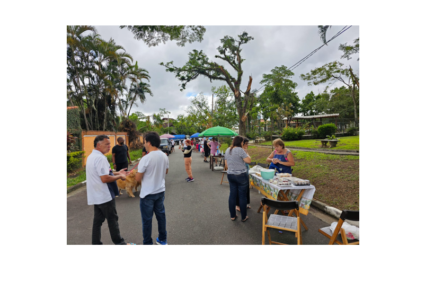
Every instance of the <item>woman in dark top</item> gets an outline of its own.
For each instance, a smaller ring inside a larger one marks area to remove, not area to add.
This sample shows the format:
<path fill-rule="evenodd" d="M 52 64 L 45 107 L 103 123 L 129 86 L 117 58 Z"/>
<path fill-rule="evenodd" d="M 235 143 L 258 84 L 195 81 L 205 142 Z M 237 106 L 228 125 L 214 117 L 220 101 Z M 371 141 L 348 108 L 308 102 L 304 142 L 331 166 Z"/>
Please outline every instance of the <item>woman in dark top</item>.
<path fill-rule="evenodd" d="M 247 154 L 248 154 L 248 147 L 249 139 L 245 137 L 244 138 L 243 142 L 242 147 Z M 252 207 L 248 204 L 250 204 L 250 191 L 248 187 L 247 194 L 247 209 L 249 209 Z M 237 197 L 236 200 L 236 210 L 239 211 L 240 211 L 239 202 L 239 197 Z M 250 168 L 248 163 L 245 163 L 245 166 L 247 167 L 247 171 L 246 173 L 249 181 L 249 173 Z"/>
<path fill-rule="evenodd" d="M 208 156 L 209 158 L 210 154 L 210 147 L 208 143 L 208 141 L 206 138 L 204 141 L 204 154 L 205 152 L 204 158 L 204 162 L 208 162 L 207 159 Z"/>
<path fill-rule="evenodd" d="M 192 148 L 190 140 L 186 140 L 186 146 L 182 148 L 182 152 L 184 153 L 184 158 L 185 168 L 188 175 L 188 179 L 187 177 L 186 180 L 188 182 L 193 182 L 194 180 L 192 173 L 191 167 L 192 159 L 191 155 L 192 153 Z"/>

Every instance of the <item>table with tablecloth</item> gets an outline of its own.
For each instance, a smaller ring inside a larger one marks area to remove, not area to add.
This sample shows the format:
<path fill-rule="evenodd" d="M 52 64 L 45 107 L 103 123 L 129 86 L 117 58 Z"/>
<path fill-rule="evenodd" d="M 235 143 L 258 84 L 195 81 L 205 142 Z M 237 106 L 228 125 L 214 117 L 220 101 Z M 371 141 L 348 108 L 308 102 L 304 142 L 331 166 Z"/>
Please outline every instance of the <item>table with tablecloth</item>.
<path fill-rule="evenodd" d="M 316 188 L 312 185 L 304 186 L 280 186 L 271 183 L 267 180 L 265 180 L 255 174 L 250 174 L 250 182 L 251 186 L 258 190 L 265 196 L 268 198 L 276 200 L 281 200 L 298 201 L 299 205 L 299 212 L 305 215 L 307 215 L 311 205 Z"/>

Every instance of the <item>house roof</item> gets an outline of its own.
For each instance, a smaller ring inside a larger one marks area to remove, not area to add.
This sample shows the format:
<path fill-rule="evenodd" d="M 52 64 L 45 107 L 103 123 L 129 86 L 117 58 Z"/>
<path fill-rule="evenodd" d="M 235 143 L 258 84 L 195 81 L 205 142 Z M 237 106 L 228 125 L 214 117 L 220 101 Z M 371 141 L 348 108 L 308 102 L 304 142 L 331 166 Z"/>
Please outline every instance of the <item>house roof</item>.
<path fill-rule="evenodd" d="M 298 116 L 290 118 L 293 120 L 304 119 L 311 119 L 324 118 L 339 117 L 339 113 L 334 113 L 336 114 L 322 114 L 318 115 L 304 116 Z M 287 117 L 286 117 L 282 119 L 285 120 L 287 120 Z"/>

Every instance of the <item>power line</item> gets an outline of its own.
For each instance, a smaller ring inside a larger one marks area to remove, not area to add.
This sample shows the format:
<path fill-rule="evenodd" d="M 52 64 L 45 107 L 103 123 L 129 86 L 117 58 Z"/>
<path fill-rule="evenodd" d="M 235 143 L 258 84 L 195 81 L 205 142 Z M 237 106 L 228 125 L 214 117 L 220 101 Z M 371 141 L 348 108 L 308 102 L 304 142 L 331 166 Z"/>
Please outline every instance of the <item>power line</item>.
<path fill-rule="evenodd" d="M 306 56 L 290 67 L 289 66 L 289 70 L 293 70 L 294 69 L 300 65 L 309 58 L 315 53 L 328 43 L 343 33 L 350 28 L 352 27 L 350 26 L 346 26 L 342 29 L 324 44 L 317 48 L 311 52 Z"/>
<path fill-rule="evenodd" d="M 347 30 L 353 26 L 344 26 L 344 28 L 343 28 L 338 32 L 330 39 L 324 44 L 317 48 L 311 52 L 306 56 L 290 67 L 289 66 L 288 70 L 293 70 L 300 65 L 314 54 L 318 51 L 325 45 L 343 33 Z M 255 90 L 254 94 L 255 93 L 256 93 L 264 87 L 266 85 L 264 85 L 259 88 L 260 89 Z"/>

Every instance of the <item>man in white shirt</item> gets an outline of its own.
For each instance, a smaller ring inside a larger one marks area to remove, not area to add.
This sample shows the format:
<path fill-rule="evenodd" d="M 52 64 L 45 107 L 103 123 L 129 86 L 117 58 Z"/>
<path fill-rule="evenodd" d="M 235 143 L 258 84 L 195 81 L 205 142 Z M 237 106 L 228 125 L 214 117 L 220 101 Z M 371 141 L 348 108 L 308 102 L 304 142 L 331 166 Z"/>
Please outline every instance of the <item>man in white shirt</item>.
<path fill-rule="evenodd" d="M 168 156 L 159 149 L 160 143 L 160 136 L 155 132 L 147 132 L 144 137 L 144 145 L 149 153 L 142 158 L 138 167 L 138 172 L 136 175 L 136 180 L 142 183 L 140 194 L 140 207 L 142 219 L 143 233 L 143 245 L 152 245 L 152 223 L 153 213 L 155 213 L 158 223 L 158 229 L 159 235 L 156 239 L 156 243 L 160 245 L 167 245 L 167 241 L 166 220 L 164 203 L 165 195 L 165 176 L 168 172 L 169 164 Z"/>
<path fill-rule="evenodd" d="M 103 221 L 107 220 L 110 233 L 113 243 L 117 245 L 126 245 L 126 244 L 120 234 L 118 222 L 118 217 L 115 204 L 115 195 L 112 190 L 109 189 L 107 183 L 112 183 L 119 179 L 125 180 L 127 174 L 124 169 L 118 172 L 112 173 L 109 162 L 104 154 L 108 153 L 111 147 L 109 137 L 105 135 L 98 135 L 94 141 L 94 148 L 87 160 L 86 168 L 87 190 L 87 195 L 88 205 L 94 205 L 94 215 L 92 235 L 92 245 L 101 245 L 101 228 Z"/>

